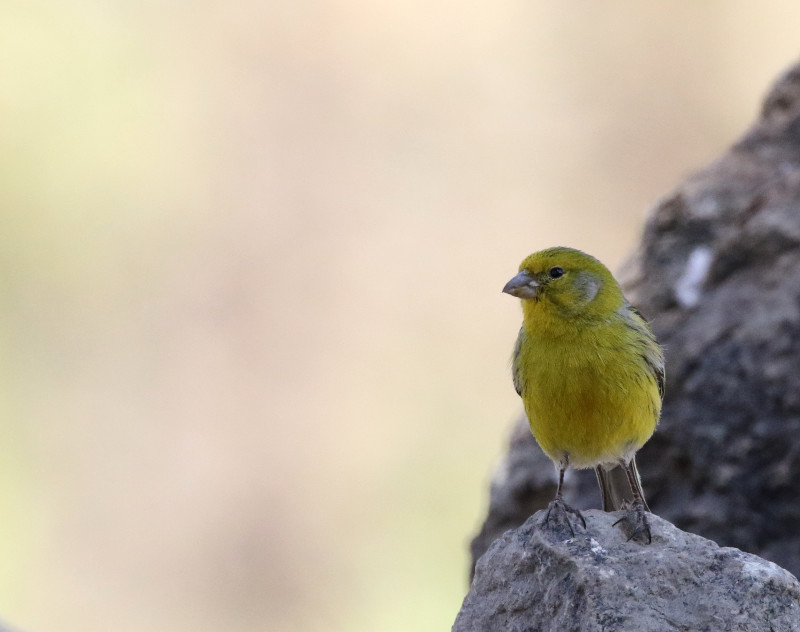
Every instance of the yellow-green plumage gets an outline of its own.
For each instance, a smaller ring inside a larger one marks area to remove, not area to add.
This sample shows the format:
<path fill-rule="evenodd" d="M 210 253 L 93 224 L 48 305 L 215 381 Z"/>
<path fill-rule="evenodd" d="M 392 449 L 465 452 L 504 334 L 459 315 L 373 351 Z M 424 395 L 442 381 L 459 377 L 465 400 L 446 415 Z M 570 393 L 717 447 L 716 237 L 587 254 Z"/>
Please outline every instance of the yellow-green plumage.
<path fill-rule="evenodd" d="M 598 260 L 580 251 L 567 248 L 550 248 L 527 257 L 520 266 L 520 272 L 503 290 L 522 299 L 523 321 L 513 358 L 514 384 L 523 401 L 534 436 L 545 453 L 563 470 L 568 466 L 580 468 L 629 464 L 635 474 L 634 454 L 651 436 L 659 419 L 664 378 L 663 355 L 646 321 L 630 306 L 610 271 Z"/>

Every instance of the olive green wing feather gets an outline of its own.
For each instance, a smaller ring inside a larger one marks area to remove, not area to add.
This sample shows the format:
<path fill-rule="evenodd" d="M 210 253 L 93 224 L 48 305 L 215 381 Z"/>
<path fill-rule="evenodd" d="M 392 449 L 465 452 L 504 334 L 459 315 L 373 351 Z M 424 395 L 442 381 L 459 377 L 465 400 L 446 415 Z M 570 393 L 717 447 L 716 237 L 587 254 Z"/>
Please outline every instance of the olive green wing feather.
<path fill-rule="evenodd" d="M 525 384 L 525 382 L 521 366 L 521 361 L 520 357 L 521 353 L 521 349 L 524 343 L 525 335 L 524 328 L 521 328 L 517 338 L 512 357 L 512 376 L 515 389 L 518 395 L 522 396 Z"/>
<path fill-rule="evenodd" d="M 627 326 L 634 330 L 637 334 L 637 339 L 641 341 L 640 353 L 657 385 L 660 396 L 663 400 L 665 385 L 665 374 L 663 350 L 658 343 L 654 334 L 649 324 L 637 309 L 626 302 L 623 308 Z"/>

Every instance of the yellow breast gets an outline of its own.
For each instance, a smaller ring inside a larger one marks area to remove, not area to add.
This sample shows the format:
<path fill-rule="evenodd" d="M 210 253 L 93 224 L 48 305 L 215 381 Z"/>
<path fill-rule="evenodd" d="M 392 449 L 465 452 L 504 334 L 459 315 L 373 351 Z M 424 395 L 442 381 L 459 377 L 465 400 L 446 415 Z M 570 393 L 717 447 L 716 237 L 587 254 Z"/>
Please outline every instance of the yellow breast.
<path fill-rule="evenodd" d="M 652 436 L 659 417 L 661 402 L 657 383 L 637 345 L 628 339 L 629 334 L 624 325 L 617 323 L 555 337 L 530 333 L 521 341 L 517 360 L 522 386 L 522 398 L 534 436 L 545 453 L 557 463 L 567 456 L 571 467 L 582 468 L 629 458 Z"/>

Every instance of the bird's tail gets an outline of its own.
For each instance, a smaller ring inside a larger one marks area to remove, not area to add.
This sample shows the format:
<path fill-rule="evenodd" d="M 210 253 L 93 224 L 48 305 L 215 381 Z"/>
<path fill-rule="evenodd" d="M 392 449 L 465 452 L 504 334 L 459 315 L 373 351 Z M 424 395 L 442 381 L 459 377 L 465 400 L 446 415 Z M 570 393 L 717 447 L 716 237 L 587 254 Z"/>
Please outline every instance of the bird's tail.
<path fill-rule="evenodd" d="M 645 510 L 649 512 L 650 510 L 645 500 L 640 477 L 633 457 L 627 467 L 631 476 L 629 477 L 623 465 L 613 466 L 607 469 L 602 465 L 598 465 L 595 469 L 602 497 L 603 510 L 609 512 L 618 510 L 633 504 L 635 497 L 630 480 L 634 481 L 637 489 L 644 503 Z"/>

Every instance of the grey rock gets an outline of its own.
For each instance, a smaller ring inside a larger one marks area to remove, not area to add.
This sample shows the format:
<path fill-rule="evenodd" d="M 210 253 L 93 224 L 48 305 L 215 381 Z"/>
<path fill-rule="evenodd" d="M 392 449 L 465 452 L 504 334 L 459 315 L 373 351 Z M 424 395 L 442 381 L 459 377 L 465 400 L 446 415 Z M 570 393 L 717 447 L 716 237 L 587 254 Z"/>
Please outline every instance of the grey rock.
<path fill-rule="evenodd" d="M 733 548 L 723 548 L 711 541 L 682 531 L 666 521 L 651 515 L 652 544 L 628 541 L 625 529 L 612 525 L 624 512 L 586 511 L 587 529 L 576 526 L 574 537 L 565 524 L 552 520 L 544 527 L 544 511 L 538 512 L 518 528 L 510 530 L 494 541 L 478 562 L 472 585 L 454 624 L 452 632 L 527 632 L 702 631 L 783 632 L 800 631 L 800 584 L 793 575 L 773 563 Z"/>
<path fill-rule="evenodd" d="M 555 470 L 551 460 L 538 448 L 528 426 L 527 419 L 523 417 L 513 429 L 508 451 L 492 478 L 490 494 L 490 505 L 488 515 L 480 531 L 471 542 L 470 549 L 475 561 L 487 550 L 494 539 L 509 529 L 518 526 L 538 509 L 546 506 L 554 497 L 556 490 Z M 570 471 L 565 481 L 564 490 L 568 497 L 573 497 L 574 477 Z"/>
<path fill-rule="evenodd" d="M 785 74 L 766 97 L 759 119 L 745 136 L 711 166 L 687 179 L 657 205 L 650 216 L 639 248 L 620 274 L 626 294 L 650 320 L 666 352 L 667 385 L 661 424 L 636 458 L 651 510 L 687 530 L 768 558 L 796 574 L 800 573 L 800 368 L 800 64 Z M 520 524 L 536 509 L 545 506 L 550 497 L 552 467 L 522 430 L 528 425 L 522 419 L 515 428 L 505 473 L 492 488 L 489 517 L 473 545 L 473 559 L 477 559 L 503 530 Z M 577 472 L 566 498 L 577 507 L 600 506 L 592 472 Z"/>

